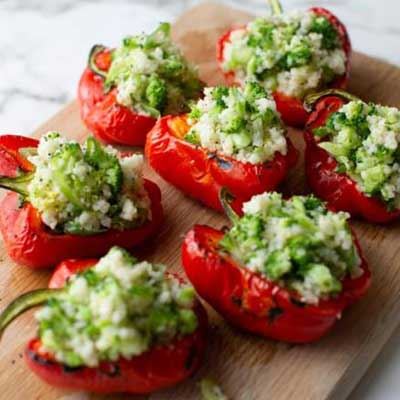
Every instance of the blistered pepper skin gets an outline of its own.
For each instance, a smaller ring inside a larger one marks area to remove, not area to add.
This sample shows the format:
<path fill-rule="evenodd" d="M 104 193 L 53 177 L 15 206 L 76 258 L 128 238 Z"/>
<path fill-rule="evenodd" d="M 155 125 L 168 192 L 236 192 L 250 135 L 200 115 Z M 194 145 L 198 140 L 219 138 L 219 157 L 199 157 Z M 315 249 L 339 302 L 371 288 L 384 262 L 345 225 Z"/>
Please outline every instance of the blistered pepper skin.
<path fill-rule="evenodd" d="M 52 386 L 68 389 L 79 390 L 97 393 L 115 393 L 148 394 L 161 389 L 175 385 L 192 375 L 200 366 L 205 350 L 207 339 L 208 323 L 206 311 L 198 301 L 195 310 L 199 322 L 196 330 L 191 334 L 177 339 L 166 345 L 157 345 L 146 352 L 129 360 L 121 358 L 115 362 L 102 362 L 98 368 L 85 367 L 75 368 L 70 368 L 57 362 L 50 354 L 43 353 L 40 348 L 40 339 L 34 339 L 29 342 L 25 350 L 25 360 L 32 371 L 40 378 Z M 70 276 L 94 265 L 97 260 L 67 260 L 59 265 L 52 276 L 49 287 L 54 288 L 62 287 Z"/>
<path fill-rule="evenodd" d="M 289 96 L 275 90 L 273 95 L 277 108 L 281 115 L 282 119 L 287 125 L 299 128 L 303 128 L 308 118 L 309 114 L 304 107 L 303 102 L 296 98 Z M 331 24 L 335 27 L 337 31 L 342 44 L 342 48 L 346 55 L 346 71 L 344 75 L 338 78 L 328 86 L 331 88 L 345 89 L 347 87 L 350 70 L 350 61 L 352 49 L 350 40 L 346 29 L 342 22 L 334 15 L 329 11 L 323 8 L 315 7 L 309 10 L 317 15 L 323 16 L 329 20 Z M 236 78 L 234 71 L 222 71 L 222 64 L 224 60 L 224 47 L 229 41 L 231 33 L 238 29 L 245 29 L 244 26 L 232 29 L 223 34 L 219 39 L 217 43 L 217 61 L 228 85 L 238 85 L 239 83 Z"/>
<path fill-rule="evenodd" d="M 298 152 L 287 138 L 287 155 L 276 154 L 273 160 L 267 163 L 253 164 L 241 162 L 230 157 L 210 152 L 206 149 L 189 143 L 182 138 L 189 128 L 186 121 L 186 116 L 167 116 L 160 119 L 148 135 L 145 148 L 146 157 L 150 165 L 161 177 L 181 190 L 186 194 L 198 200 L 205 205 L 218 211 L 222 211 L 219 195 L 221 188 L 225 187 L 236 199 L 234 208 L 254 195 L 267 191 L 272 191 L 283 181 L 289 170 L 297 162 Z"/>
<path fill-rule="evenodd" d="M 316 341 L 327 334 L 341 315 L 342 311 L 362 297 L 370 285 L 371 274 L 363 258 L 361 267 L 364 272 L 360 277 L 353 279 L 346 279 L 342 282 L 343 290 L 340 295 L 329 300 L 322 300 L 316 305 L 308 305 L 297 300 L 296 295 L 268 280 L 259 274 L 239 266 L 229 257 L 221 253 L 218 248 L 218 244 L 223 236 L 222 232 L 206 226 L 197 225 L 186 235 L 182 248 L 182 261 L 186 274 L 199 295 L 206 301 L 230 323 L 244 331 L 250 332 L 264 337 L 291 343 L 307 343 Z"/>
<path fill-rule="evenodd" d="M 154 126 L 156 119 L 148 116 L 139 114 L 122 105 L 117 102 L 116 97 L 117 93 L 115 88 L 106 93 L 104 89 L 104 78 L 96 74 L 87 67 L 84 71 L 81 77 L 78 88 L 78 99 L 81 117 L 82 120 L 90 131 L 99 139 L 105 143 L 130 146 L 144 146 L 147 133 Z M 96 56 L 97 67 L 106 72 L 107 72 L 111 64 L 111 55 L 110 50 L 105 50 Z"/>
<path fill-rule="evenodd" d="M 0 203 L 0 231 L 3 237 L 5 247 L 10 257 L 17 263 L 36 269 L 53 267 L 64 259 L 73 258 L 99 257 L 105 254 L 112 246 L 119 246 L 129 249 L 140 244 L 158 232 L 163 220 L 163 211 L 161 203 L 161 192 L 157 185 L 149 180 L 145 180 L 144 185 L 151 202 L 152 219 L 137 228 L 122 230 L 111 229 L 105 232 L 92 235 L 75 235 L 54 233 L 42 223 L 39 213 L 28 201 L 22 204 L 18 194 L 11 192 L 6 194 Z M 14 152 L 18 153 L 18 148 L 37 147 L 38 141 L 33 139 L 26 140 L 19 136 L 6 135 L 8 136 L 0 136 L 0 171 L 8 172 L 7 176 L 16 176 L 18 169 L 29 171 L 29 166 L 20 164 L 19 160 L 13 157 Z M 6 149 L 7 158 L 1 155 L 1 148 Z"/>
<path fill-rule="evenodd" d="M 400 217 L 400 210 L 389 211 L 384 203 L 380 200 L 376 198 L 367 196 L 358 189 L 357 183 L 346 174 L 337 172 L 337 162 L 328 152 L 319 146 L 312 132 L 315 129 L 324 125 L 331 114 L 335 112 L 345 104 L 345 100 L 336 96 L 329 96 L 323 98 L 315 105 L 315 109 L 308 120 L 305 133 L 306 148 L 305 155 L 305 165 L 307 182 L 312 191 L 319 197 L 328 203 L 329 208 L 335 211 L 346 211 L 350 213 L 352 217 L 359 217 L 373 223 L 387 223 L 395 220 Z"/>

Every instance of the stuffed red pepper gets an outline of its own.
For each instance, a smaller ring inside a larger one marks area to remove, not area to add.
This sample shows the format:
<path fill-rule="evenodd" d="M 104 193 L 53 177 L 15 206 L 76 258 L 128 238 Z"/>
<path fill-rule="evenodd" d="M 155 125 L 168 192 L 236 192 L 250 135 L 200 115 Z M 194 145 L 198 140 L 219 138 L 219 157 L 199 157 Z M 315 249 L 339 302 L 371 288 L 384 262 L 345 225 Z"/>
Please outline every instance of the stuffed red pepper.
<path fill-rule="evenodd" d="M 25 351 L 25 358 L 30 369 L 48 384 L 64 388 L 101 393 L 124 392 L 134 394 L 144 394 L 177 384 L 192 374 L 198 368 L 205 350 L 207 335 L 207 315 L 200 302 L 196 300 L 193 288 L 171 274 L 165 275 L 165 266 L 144 261 L 140 262 L 123 249 L 114 246 L 101 260 L 72 260 L 62 263 L 56 270 L 51 281 L 51 289 L 40 289 L 23 295 L 13 302 L 0 316 L 0 334 L 11 321 L 27 309 L 42 304 L 44 305 L 35 315 L 38 325 L 38 337 L 29 342 Z"/>
<path fill-rule="evenodd" d="M 297 159 L 297 152 L 286 135 L 286 130 L 281 121 L 275 103 L 258 83 L 249 83 L 243 88 L 233 88 L 220 87 L 206 88 L 204 98 L 192 105 L 190 114 L 177 117 L 168 116 L 160 119 L 148 136 L 145 149 L 146 157 L 153 169 L 165 179 L 193 198 L 214 209 L 222 211 L 219 194 L 222 187 L 227 187 L 236 198 L 238 203 L 248 200 L 252 195 L 266 191 L 274 190 L 283 180 Z"/>
<path fill-rule="evenodd" d="M 217 59 L 221 69 L 228 83 L 242 85 L 247 81 L 257 81 L 272 92 L 283 120 L 286 124 L 297 127 L 303 127 L 307 119 L 308 114 L 304 107 L 302 101 L 308 93 L 317 91 L 328 87 L 345 88 L 347 84 L 350 66 L 351 46 L 345 27 L 331 12 L 322 8 L 313 8 L 304 12 L 294 12 L 283 14 L 278 1 L 272 1 L 274 13 L 270 16 L 256 19 L 243 27 L 234 28 L 222 35 L 217 44 Z"/>
<path fill-rule="evenodd" d="M 100 45 L 94 46 L 90 52 L 88 64 L 80 80 L 78 92 L 78 97 L 82 119 L 90 131 L 98 138 L 105 142 L 124 145 L 144 146 L 146 134 L 153 126 L 159 116 L 169 114 L 177 114 L 186 110 L 186 104 L 188 100 L 198 98 L 201 93 L 202 84 L 195 69 L 184 58 L 178 49 L 172 42 L 170 36 L 170 25 L 164 22 L 152 33 L 126 37 L 122 42 L 121 46 L 115 49 L 108 49 Z"/>
<path fill-rule="evenodd" d="M 315 109 L 308 122 L 305 135 L 307 145 L 305 156 L 307 178 L 309 185 L 315 194 L 326 201 L 331 209 L 348 211 L 353 217 L 360 217 L 375 223 L 387 223 L 400 217 L 400 111 L 395 108 L 364 102 L 344 92 L 329 91 L 312 96 L 308 100 L 309 104 L 316 101 Z"/>
<path fill-rule="evenodd" d="M 233 223 L 232 228 L 224 232 L 205 226 L 197 225 L 186 236 L 182 250 L 182 259 L 186 274 L 198 293 L 203 298 L 227 320 L 241 329 L 269 338 L 294 343 L 305 343 L 314 341 L 326 334 L 340 317 L 343 310 L 363 296 L 370 284 L 370 273 L 357 242 L 347 223 L 348 214 L 329 212 L 320 200 L 312 196 L 295 196 L 285 201 L 279 193 L 265 193 L 255 196 L 243 206 L 243 214 L 240 218 L 227 204 L 228 213 Z"/>
<path fill-rule="evenodd" d="M 93 137 L 89 137 L 82 147 L 77 142 L 65 140 L 58 132 L 48 132 L 39 141 L 12 135 L 0 136 L 0 187 L 10 190 L 1 201 L 0 228 L 8 255 L 18 263 L 34 268 L 50 267 L 67 258 L 97 257 L 103 255 L 114 245 L 130 248 L 141 243 L 151 236 L 157 233 L 163 218 L 160 190 L 157 185 L 143 178 L 142 173 L 143 156 L 136 154 L 122 156 L 111 148 L 101 146 Z"/>

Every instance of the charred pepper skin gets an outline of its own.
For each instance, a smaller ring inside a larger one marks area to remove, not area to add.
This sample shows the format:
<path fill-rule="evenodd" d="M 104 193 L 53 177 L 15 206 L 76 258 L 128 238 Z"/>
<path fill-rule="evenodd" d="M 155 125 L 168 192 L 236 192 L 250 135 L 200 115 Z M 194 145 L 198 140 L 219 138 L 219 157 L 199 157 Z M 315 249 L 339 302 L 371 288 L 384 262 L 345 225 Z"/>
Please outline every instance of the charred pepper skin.
<path fill-rule="evenodd" d="M 45 226 L 42 222 L 38 211 L 28 202 L 21 203 L 19 194 L 11 192 L 6 194 L 0 203 L 0 231 L 3 237 L 5 247 L 10 257 L 17 263 L 34 269 L 49 268 L 68 258 L 101 257 L 113 246 L 119 246 L 129 249 L 140 244 L 157 233 L 163 221 L 163 211 L 161 203 L 161 193 L 159 187 L 149 180 L 145 180 L 144 185 L 151 202 L 152 219 L 137 228 L 122 230 L 111 229 L 105 232 L 92 235 L 81 236 L 77 235 L 55 233 Z M 32 165 L 27 165 L 27 160 L 22 157 L 18 151 L 20 148 L 31 147 L 37 147 L 38 141 L 20 136 L 8 135 L 0 137 L 0 172 L 8 172 L 8 176 L 15 177 L 20 169 L 26 172 L 30 172 Z M 14 153 L 23 160 L 16 158 Z"/>
<path fill-rule="evenodd" d="M 342 280 L 343 290 L 337 297 L 327 300 L 321 300 L 316 306 L 303 303 L 292 293 L 259 274 L 239 266 L 229 256 L 219 252 L 218 245 L 224 234 L 220 231 L 207 226 L 197 225 L 186 235 L 182 248 L 182 261 L 186 274 L 199 295 L 206 301 L 230 323 L 242 330 L 268 338 L 291 343 L 307 343 L 316 341 L 327 334 L 341 315 L 342 311 L 362 297 L 370 285 L 371 275 L 366 262 L 363 258 L 361 267 L 364 272 L 359 278 Z M 355 242 L 360 253 L 360 249 L 355 238 Z"/>
<path fill-rule="evenodd" d="M 139 114 L 118 103 L 116 99 L 116 88 L 106 93 L 104 86 L 104 78 L 87 67 L 84 71 L 81 77 L 78 88 L 78 99 L 81 118 L 87 127 L 97 138 L 106 143 L 119 145 L 134 146 L 144 146 L 147 133 L 154 126 L 156 119 L 148 116 Z M 94 62 L 101 71 L 107 72 L 111 64 L 111 50 L 105 49 L 96 55 Z"/>
<path fill-rule="evenodd" d="M 327 97 L 322 97 L 316 104 L 313 112 L 310 116 L 306 126 L 305 135 L 306 146 L 305 155 L 305 165 L 307 182 L 312 191 L 319 197 L 327 202 L 329 208 L 335 211 L 346 211 L 353 217 L 359 217 L 373 223 L 388 223 L 397 219 L 400 217 L 400 210 L 388 210 L 384 202 L 379 199 L 367 196 L 358 189 L 356 182 L 345 173 L 337 173 L 337 161 L 324 149 L 319 147 L 312 130 L 324 125 L 331 114 L 340 109 L 347 101 L 339 96 L 329 96 Z"/>
<path fill-rule="evenodd" d="M 287 125 L 298 128 L 303 128 L 308 118 L 309 114 L 305 108 L 302 101 L 294 97 L 288 96 L 280 92 L 276 91 L 272 94 L 282 119 Z M 345 89 L 347 87 L 350 70 L 350 61 L 352 49 L 350 39 L 346 29 L 342 22 L 333 14 L 329 10 L 318 7 L 314 7 L 308 10 L 317 15 L 325 17 L 336 29 L 342 44 L 342 48 L 346 55 L 346 72 L 335 80 L 328 86 L 331 88 Z M 222 64 L 224 60 L 224 46 L 229 42 L 230 34 L 237 29 L 245 29 L 245 25 L 230 30 L 223 34 L 217 41 L 217 61 L 224 76 L 226 83 L 230 85 L 240 85 L 236 79 L 234 71 L 222 71 Z"/>
<path fill-rule="evenodd" d="M 50 354 L 42 352 L 39 339 L 34 339 L 29 342 L 25 350 L 25 359 L 30 369 L 40 378 L 52 386 L 69 389 L 80 390 L 97 393 L 113 393 L 148 394 L 161 389 L 173 386 L 191 376 L 200 366 L 205 350 L 207 339 L 208 323 L 206 311 L 198 301 L 195 310 L 199 323 L 197 329 L 192 334 L 177 338 L 167 345 L 157 345 L 146 352 L 129 360 L 121 358 L 115 362 L 102 362 L 98 368 L 87 367 L 71 368 L 58 362 Z M 49 287 L 54 289 L 63 287 L 68 278 L 77 272 L 93 266 L 98 260 L 67 260 L 59 265 L 52 276 Z"/>
<path fill-rule="evenodd" d="M 145 155 L 152 168 L 163 178 L 185 193 L 209 207 L 218 211 L 223 211 L 219 198 L 219 194 L 222 187 L 226 187 L 236 199 L 234 208 L 239 208 L 240 204 L 249 199 L 256 194 L 273 190 L 280 184 L 297 161 L 298 153 L 287 137 L 288 150 L 286 155 L 276 154 L 273 160 L 265 163 L 255 164 L 245 163 L 224 155 L 212 153 L 206 149 L 187 142 L 183 138 L 189 129 L 186 115 L 179 116 L 167 116 L 160 119 L 148 135 L 145 148 Z"/>

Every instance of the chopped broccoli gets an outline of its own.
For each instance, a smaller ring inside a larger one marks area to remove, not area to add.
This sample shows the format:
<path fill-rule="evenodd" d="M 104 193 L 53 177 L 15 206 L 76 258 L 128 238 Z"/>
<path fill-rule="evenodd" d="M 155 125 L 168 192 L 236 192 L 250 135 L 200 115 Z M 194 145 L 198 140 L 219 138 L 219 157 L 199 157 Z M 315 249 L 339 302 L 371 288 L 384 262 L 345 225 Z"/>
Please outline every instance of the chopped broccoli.
<path fill-rule="evenodd" d="M 328 19 L 310 10 L 303 13 L 282 14 L 256 19 L 247 24 L 246 28 L 235 29 L 231 34 L 223 49 L 223 56 L 222 67 L 225 72 L 234 73 L 235 79 L 241 86 L 250 81 L 257 81 L 268 90 L 281 92 L 289 96 L 301 99 L 310 92 L 326 87 L 338 76 L 342 76 L 346 68 L 346 56 L 336 28 Z"/>
<path fill-rule="evenodd" d="M 57 232 L 66 232 L 78 235 L 97 233 L 111 228 L 120 229 L 137 226 L 143 223 L 148 217 L 148 210 L 147 199 L 142 197 L 143 183 L 140 177 L 140 166 L 142 162 L 142 157 L 138 155 L 131 155 L 122 161 L 112 149 L 104 147 L 92 137 L 88 138 L 83 146 L 73 141 L 67 141 L 59 135 L 54 135 L 50 133 L 41 138 L 37 151 L 28 158 L 35 167 L 35 171 L 29 175 L 30 178 L 23 193 L 40 213 L 43 223 Z M 126 203 L 132 210 L 122 218 L 122 212 Z M 132 160 L 132 171 L 128 168 Z"/>
<path fill-rule="evenodd" d="M 204 98 L 195 104 L 191 104 L 191 111 L 189 115 L 191 127 L 185 139 L 191 143 L 198 144 L 212 151 L 219 151 L 223 154 L 254 164 L 269 160 L 274 156 L 276 151 L 286 153 L 286 140 L 281 140 L 280 134 L 284 135 L 284 130 L 279 115 L 276 110 L 276 105 L 272 97 L 262 86 L 255 82 L 248 82 L 243 88 L 218 86 L 206 88 Z M 278 135 L 268 133 L 272 128 Z"/>
<path fill-rule="evenodd" d="M 319 16 L 313 20 L 310 32 L 318 33 L 322 35 L 322 47 L 328 50 L 334 49 L 338 43 L 338 33 L 335 27 L 331 23 L 328 19 L 322 16 Z"/>
<path fill-rule="evenodd" d="M 190 143 L 194 145 L 200 145 L 200 140 L 196 132 L 194 131 L 190 131 L 184 136 L 184 140 L 185 140 Z"/>
<path fill-rule="evenodd" d="M 341 280 L 348 274 L 359 269 L 360 261 L 346 221 L 349 215 L 343 213 L 335 213 L 328 211 L 322 202 L 313 196 L 294 196 L 285 201 L 278 193 L 264 193 L 256 196 L 243 205 L 244 215 L 236 221 L 232 227 L 219 242 L 220 249 L 231 256 L 238 264 L 260 273 L 279 285 L 295 290 L 306 303 L 315 303 L 322 296 L 336 295 L 341 289 Z"/>
<path fill-rule="evenodd" d="M 78 143 L 69 142 L 64 144 L 53 156 L 50 161 L 50 165 L 53 171 L 54 178 L 63 194 L 73 206 L 74 205 L 79 211 L 85 208 L 84 200 L 85 194 L 86 181 L 80 177 L 73 173 L 73 171 L 76 165 L 83 160 L 84 156 L 80 146 Z"/>
<path fill-rule="evenodd" d="M 161 79 L 156 76 L 152 76 L 149 80 L 149 82 L 145 92 L 146 99 L 150 107 L 151 107 L 162 112 L 165 107 L 167 100 L 167 87 L 165 81 Z"/>
<path fill-rule="evenodd" d="M 119 161 L 117 157 L 105 151 L 98 141 L 94 137 L 89 137 L 85 143 L 85 148 L 86 148 L 84 156 L 85 161 L 101 174 L 104 174 L 106 183 L 110 186 L 113 196 L 119 193 L 121 189 L 123 180 L 123 173 Z"/>
<path fill-rule="evenodd" d="M 202 113 L 202 112 L 199 107 L 198 107 L 195 105 L 193 105 L 189 114 L 188 115 L 189 118 L 195 120 L 199 119 L 201 117 Z"/>
<path fill-rule="evenodd" d="M 397 177 L 399 173 L 400 149 L 398 142 L 400 113 L 397 109 L 367 103 L 360 101 L 350 101 L 335 112 L 331 114 L 324 125 L 313 130 L 314 135 L 322 138 L 318 145 L 332 155 L 338 163 L 337 173 L 346 173 L 357 182 L 360 189 L 369 196 L 375 196 L 383 200 L 389 207 L 400 207 L 400 191 Z"/>
<path fill-rule="evenodd" d="M 280 279 L 284 275 L 290 271 L 292 267 L 291 262 L 289 255 L 284 251 L 278 250 L 269 254 L 268 258 L 265 265 L 265 272 L 270 279 L 274 281 Z"/>
<path fill-rule="evenodd" d="M 310 47 L 308 43 L 303 42 L 298 44 L 295 48 L 292 49 L 281 59 L 280 64 L 283 69 L 289 70 L 292 68 L 299 67 L 305 65 L 309 63 L 312 57 L 312 52 Z"/>
<path fill-rule="evenodd" d="M 128 37 L 123 40 L 122 45 L 114 50 L 111 65 L 106 77 L 105 84 L 106 88 L 117 86 L 117 102 L 127 107 L 133 108 L 137 112 L 157 118 L 161 115 L 170 114 L 177 114 L 183 111 L 187 111 L 187 101 L 198 98 L 201 92 L 202 84 L 198 77 L 197 71 L 187 62 L 179 50 L 173 43 L 170 37 L 170 24 L 162 23 L 155 31 L 149 34 L 144 34 Z"/>
<path fill-rule="evenodd" d="M 39 335 L 45 351 L 53 354 L 56 360 L 71 367 L 87 366 L 96 367 L 103 362 L 110 362 L 121 357 L 128 359 L 148 351 L 158 345 L 168 345 L 175 337 L 180 338 L 195 331 L 198 324 L 197 316 L 193 310 L 195 295 L 192 287 L 193 299 L 180 306 L 174 297 L 180 297 L 182 291 L 187 292 L 190 286 L 165 276 L 166 266 L 136 260 L 120 248 L 114 247 L 91 268 L 77 274 L 68 280 L 62 293 L 49 299 L 42 310 L 35 315 L 39 323 Z M 104 312 L 98 312 L 104 304 L 111 306 Z M 81 342 L 93 349 L 89 352 L 82 348 Z M 101 340 L 103 345 L 97 346 Z"/>

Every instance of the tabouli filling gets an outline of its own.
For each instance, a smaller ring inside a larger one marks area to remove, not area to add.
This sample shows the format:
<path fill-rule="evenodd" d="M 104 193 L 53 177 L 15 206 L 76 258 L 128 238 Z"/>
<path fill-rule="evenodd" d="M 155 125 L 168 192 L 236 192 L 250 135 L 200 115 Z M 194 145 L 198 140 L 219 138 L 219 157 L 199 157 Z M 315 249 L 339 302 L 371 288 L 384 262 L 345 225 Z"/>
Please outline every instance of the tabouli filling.
<path fill-rule="evenodd" d="M 244 214 L 225 235 L 220 242 L 220 248 L 244 267 L 259 273 L 280 286 L 296 292 L 302 302 L 315 304 L 322 300 L 338 294 L 342 291 L 342 281 L 346 276 L 359 277 L 363 272 L 360 258 L 347 222 L 349 215 L 343 212 L 335 213 L 328 211 L 323 203 L 313 196 L 295 196 L 285 201 L 279 193 L 263 193 L 254 197 L 242 206 Z"/>
<path fill-rule="evenodd" d="M 314 135 L 322 140 L 317 144 L 330 153 L 338 163 L 337 171 L 348 174 L 357 184 L 359 190 L 368 196 L 374 196 L 386 203 L 389 209 L 400 209 L 400 112 L 397 108 L 365 103 L 361 101 L 350 101 L 330 116 L 324 126 L 313 130 Z"/>
<path fill-rule="evenodd" d="M 346 55 L 342 48 L 342 43 L 335 27 L 323 15 L 322 17 L 308 10 L 307 12 L 294 12 L 277 16 L 273 15 L 263 18 L 258 18 L 248 24 L 246 28 L 233 30 L 224 47 L 222 69 L 227 72 L 233 71 L 237 80 L 243 84 L 247 80 L 260 82 L 267 90 L 277 91 L 293 97 L 302 98 L 308 93 L 325 87 L 346 72 Z"/>
<path fill-rule="evenodd" d="M 186 105 L 188 100 L 198 98 L 201 92 L 202 84 L 198 76 L 197 70 L 185 60 L 179 49 L 172 42 L 170 36 L 170 24 L 162 23 L 154 32 L 148 35 L 143 34 L 127 37 L 123 40 L 122 45 L 112 52 L 112 63 L 106 77 L 105 86 L 106 90 L 114 86 L 117 88 L 117 102 L 132 109 L 141 114 L 156 117 L 167 114 L 178 114 L 187 110 Z"/>
<path fill-rule="evenodd" d="M 82 146 L 76 142 L 67 140 L 56 132 L 49 132 L 41 138 L 36 151 L 28 158 L 35 168 L 32 179 L 28 186 L 28 199 L 39 212 L 43 223 L 55 231 L 79 234 L 99 232 L 110 228 L 123 229 L 140 225 L 151 218 L 150 201 L 143 185 L 142 169 L 144 156 L 136 154 L 121 158 L 116 151 L 110 147 L 104 147 L 90 136 Z"/>
<path fill-rule="evenodd" d="M 202 146 L 212 152 L 218 152 L 224 155 L 232 157 L 240 161 L 254 164 L 266 162 L 272 160 L 277 152 L 285 155 L 287 151 L 286 131 L 282 124 L 274 101 L 261 86 L 254 82 L 246 84 L 244 88 L 231 87 L 233 88 L 222 87 L 205 88 L 205 97 L 192 106 L 189 116 L 190 129 L 184 139 L 193 144 Z"/>
<path fill-rule="evenodd" d="M 63 293 L 51 299 L 35 316 L 39 323 L 39 337 L 41 341 L 41 351 L 47 352 L 53 355 L 57 361 L 72 367 L 86 366 L 95 367 L 102 361 L 115 361 L 121 357 L 128 359 L 146 352 L 154 345 L 170 343 L 174 338 L 190 334 L 196 330 L 198 323 L 197 317 L 194 311 L 195 293 L 192 286 L 180 283 L 177 279 L 165 275 L 166 266 L 137 260 L 121 248 L 114 247 L 93 267 L 70 278 Z"/>

